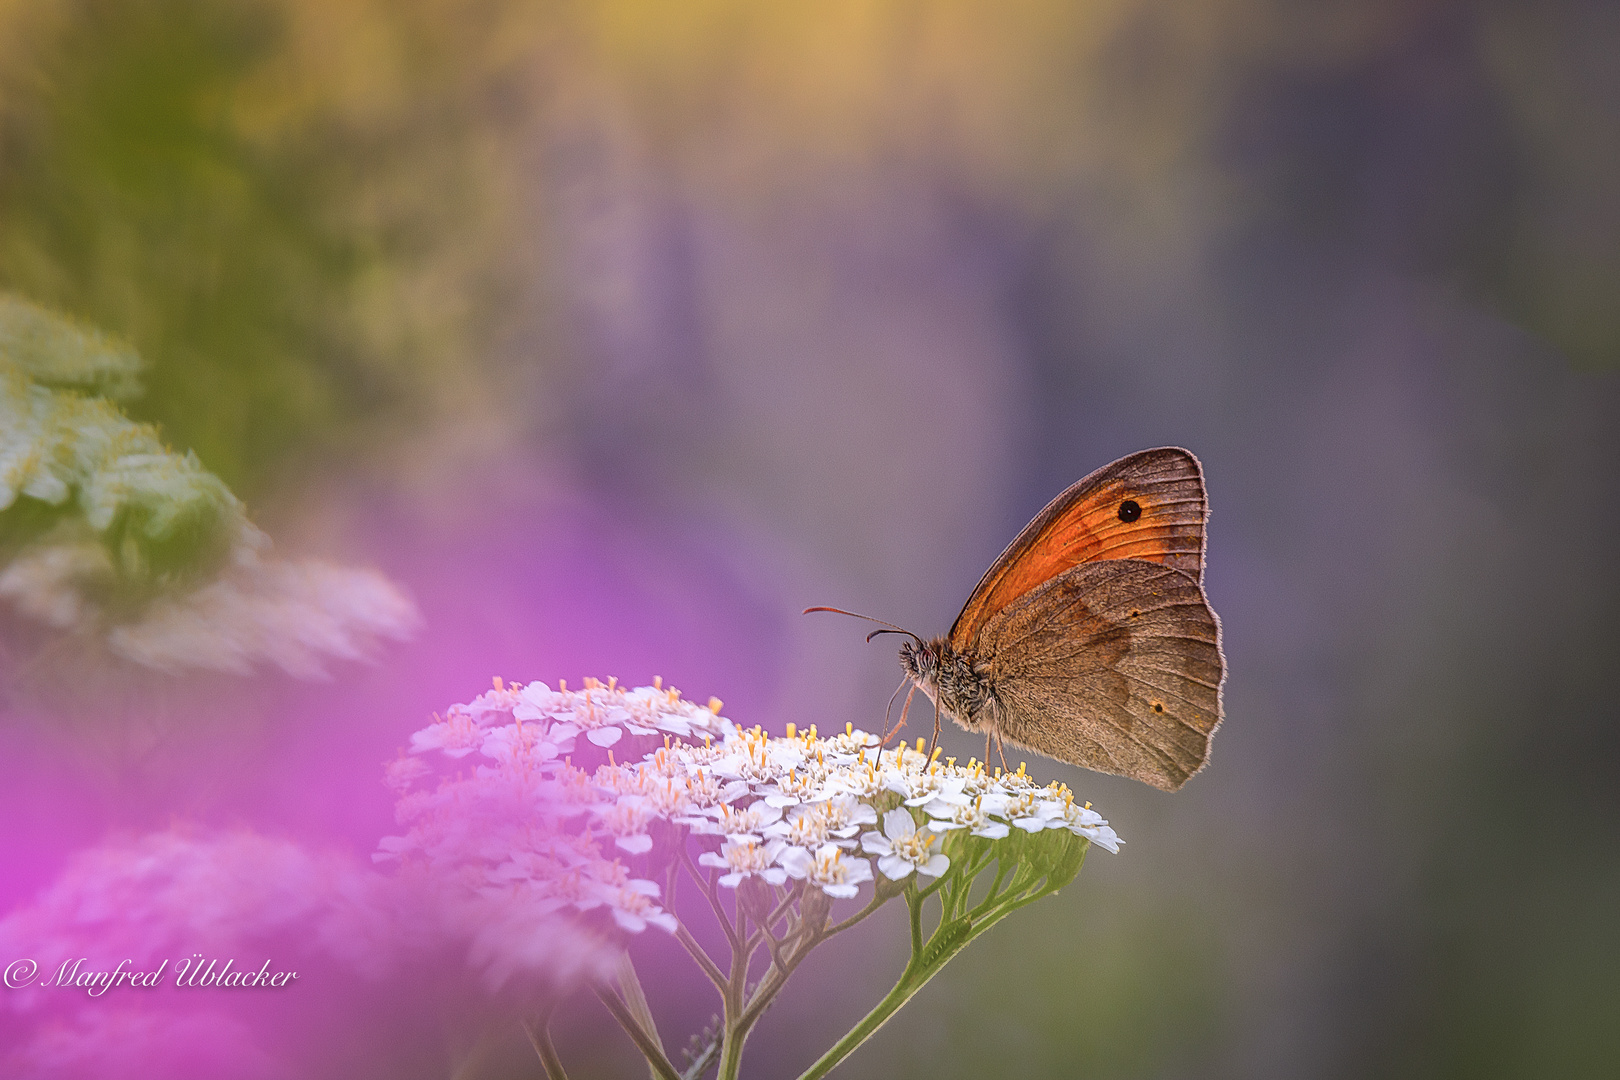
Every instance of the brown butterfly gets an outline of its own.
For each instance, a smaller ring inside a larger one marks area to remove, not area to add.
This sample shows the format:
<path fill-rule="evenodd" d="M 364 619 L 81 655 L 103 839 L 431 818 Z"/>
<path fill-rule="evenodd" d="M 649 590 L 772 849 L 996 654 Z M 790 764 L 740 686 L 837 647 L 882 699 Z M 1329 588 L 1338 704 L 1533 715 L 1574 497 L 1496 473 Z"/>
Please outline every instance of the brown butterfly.
<path fill-rule="evenodd" d="M 883 624 L 914 639 L 901 645 L 900 659 L 907 676 L 935 702 L 938 712 L 988 739 L 1005 740 L 1071 764 L 1140 780 L 1166 790 L 1176 790 L 1206 762 L 1212 737 L 1222 718 L 1221 690 L 1224 674 L 1219 621 L 1202 590 L 1207 503 L 1200 462 L 1184 448 L 1158 448 L 1135 453 L 1092 473 L 1063 492 L 1025 528 L 984 574 L 946 637 L 926 641 L 891 624 Z"/>

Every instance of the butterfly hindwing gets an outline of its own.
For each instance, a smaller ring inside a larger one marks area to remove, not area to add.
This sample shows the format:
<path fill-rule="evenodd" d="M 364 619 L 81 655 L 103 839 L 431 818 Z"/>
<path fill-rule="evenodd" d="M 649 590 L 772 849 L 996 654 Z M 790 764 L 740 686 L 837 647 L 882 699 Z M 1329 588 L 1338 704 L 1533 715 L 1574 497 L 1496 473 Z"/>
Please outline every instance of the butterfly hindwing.
<path fill-rule="evenodd" d="M 994 724 L 1001 737 L 1065 762 L 1175 790 L 1204 764 L 1212 735 L 1221 718 L 1220 689 L 1224 670 L 1217 619 L 1196 579 L 1167 565 L 1135 559 L 1083 563 L 1066 570 L 989 616 L 970 652 L 984 659 L 995 691 Z"/>
<path fill-rule="evenodd" d="M 1191 453 L 1179 448 L 1158 448 L 1129 455 L 1087 476 L 1059 495 L 1027 526 L 991 566 L 968 599 L 948 637 L 953 647 L 964 648 L 993 616 L 1035 588 L 1078 564 L 1103 560 L 1137 559 L 1171 567 L 1199 581 L 1202 577 L 1207 506 L 1201 465 Z"/>

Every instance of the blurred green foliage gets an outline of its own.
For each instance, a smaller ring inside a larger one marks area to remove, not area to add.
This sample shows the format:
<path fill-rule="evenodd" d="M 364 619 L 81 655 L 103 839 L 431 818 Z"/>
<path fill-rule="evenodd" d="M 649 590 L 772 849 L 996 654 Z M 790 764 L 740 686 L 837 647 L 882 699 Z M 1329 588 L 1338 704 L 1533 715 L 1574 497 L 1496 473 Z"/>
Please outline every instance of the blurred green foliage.
<path fill-rule="evenodd" d="M 412 604 L 379 574 L 316 563 L 288 563 L 269 556 L 269 539 L 249 522 L 241 501 L 190 452 L 176 453 L 163 444 L 155 427 L 129 420 L 110 399 L 138 393 L 139 358 L 126 343 L 23 300 L 0 292 L 0 602 L 20 617 L 15 649 L 4 649 L 8 661 L 41 648 L 48 654 L 56 633 L 72 644 L 57 659 L 97 663 L 105 643 L 126 661 L 163 671 L 206 667 L 244 674 L 267 662 L 303 678 L 320 675 L 324 656 L 362 657 L 378 637 L 407 637 L 417 621 Z"/>
<path fill-rule="evenodd" d="M 359 448 L 378 423 L 418 420 L 434 386 L 477 352 L 488 304 L 501 304 L 502 290 L 487 287 L 504 268 L 497 248 L 510 242 L 482 214 L 500 214 L 489 193 L 502 178 L 471 149 L 507 119 L 480 103 L 492 80 L 476 49 L 454 59 L 467 35 L 438 35 L 431 19 L 403 7 L 382 22 L 384 57 L 402 72 L 395 80 L 354 80 L 343 68 L 356 58 L 309 52 L 333 27 L 314 25 L 319 9 L 259 0 L 223 5 L 200 0 L 91 0 L 0 8 L 0 146 L 0 285 L 129 337 L 148 361 L 145 397 L 133 407 L 248 498 L 297 457 Z M 479 263 L 464 277 L 445 249 L 452 241 Z"/>
<path fill-rule="evenodd" d="M 134 394 L 139 360 L 125 344 L 11 296 L 0 294 L 0 560 L 7 592 L 59 594 L 65 581 L 55 573 L 43 590 L 21 588 L 26 573 L 13 560 L 35 545 L 44 545 L 31 558 L 48 562 L 74 550 L 106 559 L 102 570 L 89 572 L 102 603 L 117 609 L 135 610 L 160 592 L 216 574 L 248 529 L 242 505 L 218 478 L 201 467 L 194 455 L 169 452 L 152 427 L 131 422 L 97 392 L 113 397 Z"/>

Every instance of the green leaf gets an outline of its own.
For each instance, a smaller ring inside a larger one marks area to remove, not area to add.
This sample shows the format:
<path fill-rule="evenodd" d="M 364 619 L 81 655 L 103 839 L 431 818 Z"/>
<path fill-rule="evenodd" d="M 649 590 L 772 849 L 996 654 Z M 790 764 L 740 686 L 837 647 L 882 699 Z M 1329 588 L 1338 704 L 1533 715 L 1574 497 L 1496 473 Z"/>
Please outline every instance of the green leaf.
<path fill-rule="evenodd" d="M 1032 834 L 1025 855 L 1025 860 L 1030 868 L 1046 879 L 1048 888 L 1054 890 L 1068 884 L 1078 873 L 1089 845 L 1087 841 L 1066 829 L 1048 829 L 1036 834 Z"/>

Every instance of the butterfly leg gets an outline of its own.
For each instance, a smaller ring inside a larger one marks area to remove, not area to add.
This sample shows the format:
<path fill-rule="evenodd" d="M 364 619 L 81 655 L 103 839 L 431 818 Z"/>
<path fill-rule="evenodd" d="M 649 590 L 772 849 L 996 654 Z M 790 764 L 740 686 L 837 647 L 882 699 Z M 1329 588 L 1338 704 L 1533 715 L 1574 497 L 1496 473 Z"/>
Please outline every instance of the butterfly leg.
<path fill-rule="evenodd" d="M 1009 771 L 1004 751 L 1004 745 L 998 734 L 995 740 L 997 752 L 1000 758 L 1003 771 Z"/>
<path fill-rule="evenodd" d="M 914 683 L 903 704 L 899 720 L 892 729 L 886 728 L 880 740 L 880 749 L 886 745 L 889 739 L 899 732 L 906 724 L 909 708 L 916 689 Z"/>
<path fill-rule="evenodd" d="M 903 677 L 900 683 L 890 698 L 886 707 L 882 733 L 880 737 L 880 746 L 886 740 L 890 732 L 889 720 L 894 700 L 899 694 L 901 690 L 906 688 L 909 681 L 908 677 Z M 907 695 L 907 705 L 910 700 L 910 694 Z M 913 691 L 915 690 L 915 684 L 911 684 Z"/>
<path fill-rule="evenodd" d="M 933 733 L 929 744 L 928 755 L 928 760 L 932 760 L 935 748 L 937 744 L 940 732 L 940 711 L 937 694 L 934 699 L 934 714 Z"/>

